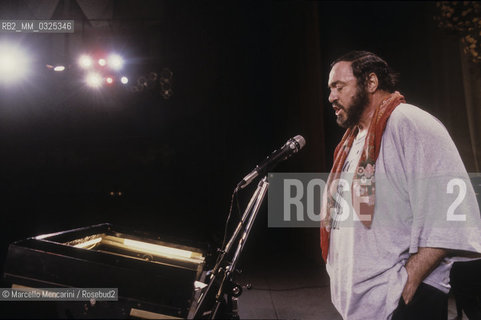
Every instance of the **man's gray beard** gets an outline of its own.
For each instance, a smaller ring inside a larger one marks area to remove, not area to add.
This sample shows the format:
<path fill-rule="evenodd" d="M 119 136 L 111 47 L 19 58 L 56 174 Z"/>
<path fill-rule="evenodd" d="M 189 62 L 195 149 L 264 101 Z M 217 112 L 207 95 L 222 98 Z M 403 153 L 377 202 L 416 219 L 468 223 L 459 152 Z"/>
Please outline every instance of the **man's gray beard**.
<path fill-rule="evenodd" d="M 338 125 L 346 129 L 354 126 L 358 124 L 364 111 L 367 107 L 368 103 L 368 97 L 366 89 L 361 89 L 358 85 L 357 91 L 353 99 L 352 103 L 349 109 L 344 108 L 346 115 L 346 120 L 342 122 L 337 121 Z"/>

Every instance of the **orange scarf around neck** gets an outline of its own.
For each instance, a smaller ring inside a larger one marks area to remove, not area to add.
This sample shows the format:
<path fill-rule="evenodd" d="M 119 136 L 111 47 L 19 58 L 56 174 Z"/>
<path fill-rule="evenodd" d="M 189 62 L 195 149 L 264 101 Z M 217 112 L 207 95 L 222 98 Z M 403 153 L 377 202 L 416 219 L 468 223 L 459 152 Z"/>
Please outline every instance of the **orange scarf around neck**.
<path fill-rule="evenodd" d="M 375 196 L 375 164 L 380 151 L 382 137 L 388 120 L 392 112 L 400 103 L 405 102 L 404 97 L 397 91 L 393 93 L 376 108 L 371 119 L 360 159 L 353 178 L 352 193 L 352 202 L 354 210 L 358 215 L 365 227 L 370 228 L 374 214 Z M 340 177 L 344 163 L 349 153 L 354 140 L 359 130 L 356 126 L 347 129 L 341 141 L 337 146 L 334 153 L 334 162 L 324 191 L 321 212 L 321 244 L 322 256 L 325 262 L 327 262 L 329 244 L 330 232 L 333 220 L 331 214 L 332 210 L 335 210 L 335 201 L 333 196 L 337 190 L 338 180 Z"/>

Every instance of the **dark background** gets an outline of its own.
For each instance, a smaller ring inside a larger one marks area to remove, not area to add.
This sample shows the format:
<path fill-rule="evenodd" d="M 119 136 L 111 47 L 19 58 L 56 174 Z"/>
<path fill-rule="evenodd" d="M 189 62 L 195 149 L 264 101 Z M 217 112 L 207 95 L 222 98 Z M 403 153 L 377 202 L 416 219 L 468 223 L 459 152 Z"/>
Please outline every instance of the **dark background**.
<path fill-rule="evenodd" d="M 1 198 L 0 267 L 4 264 L 8 243 L 31 236 L 107 222 L 157 234 L 164 234 L 218 246 L 221 237 L 232 191 L 237 182 L 271 152 L 291 137 L 301 133 L 308 144 L 299 155 L 278 166 L 277 171 L 298 172 L 326 172 L 330 168 L 333 150 L 342 135 L 328 102 L 327 80 L 330 61 L 351 50 L 358 49 L 373 51 L 388 61 L 394 70 L 401 74 L 400 90 L 409 102 L 425 109 L 440 119 L 452 135 L 469 170 L 473 168 L 464 105 L 458 39 L 438 29 L 432 18 L 437 13 L 433 2 L 367 2 L 173 1 L 115 1 L 111 28 L 93 28 L 74 1 L 60 1 L 52 19 L 76 19 L 77 26 L 87 24 L 82 34 L 0 34 L 0 39 L 21 43 L 37 59 L 31 78 L 20 85 L 0 88 L 0 194 Z M 156 89 L 135 93 L 113 88 L 104 88 L 97 92 L 83 86 L 75 62 L 80 52 L 113 49 L 122 52 L 127 58 L 126 69 L 140 73 L 170 68 L 173 72 L 173 96 L 165 101 Z M 247 244 L 243 262 L 246 266 L 279 255 L 320 265 L 318 229 L 268 229 L 265 204 Z M 28 19 L 32 16 L 24 1 L 0 1 L 2 18 Z M 62 74 L 48 73 L 44 65 L 55 59 L 68 61 L 73 67 Z M 241 196 L 243 203 L 254 189 L 248 188 Z M 110 197 L 110 191 L 123 192 L 121 197 Z"/>

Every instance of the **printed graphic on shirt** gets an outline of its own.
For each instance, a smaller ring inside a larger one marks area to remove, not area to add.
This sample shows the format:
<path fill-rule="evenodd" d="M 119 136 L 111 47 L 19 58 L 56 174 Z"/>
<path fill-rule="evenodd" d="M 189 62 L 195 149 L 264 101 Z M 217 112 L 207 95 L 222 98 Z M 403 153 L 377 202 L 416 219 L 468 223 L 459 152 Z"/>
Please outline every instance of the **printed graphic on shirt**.
<path fill-rule="evenodd" d="M 337 187 L 337 191 L 334 197 L 335 201 L 334 213 L 331 217 L 331 229 L 339 229 L 339 225 L 341 221 L 345 221 L 350 214 L 354 213 L 352 207 L 351 194 L 352 176 L 356 169 L 359 162 L 365 141 L 366 133 L 361 136 L 356 137 L 344 164 L 343 163 L 341 178 Z"/>

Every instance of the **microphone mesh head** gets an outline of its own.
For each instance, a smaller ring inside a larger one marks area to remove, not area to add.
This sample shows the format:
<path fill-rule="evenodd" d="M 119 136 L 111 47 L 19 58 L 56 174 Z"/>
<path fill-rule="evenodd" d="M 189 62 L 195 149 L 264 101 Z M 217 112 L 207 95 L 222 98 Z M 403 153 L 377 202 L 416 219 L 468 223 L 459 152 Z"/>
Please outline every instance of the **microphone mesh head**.
<path fill-rule="evenodd" d="M 299 150 L 300 150 L 305 146 L 306 142 L 303 136 L 299 135 L 297 135 L 293 138 L 299 145 Z"/>

